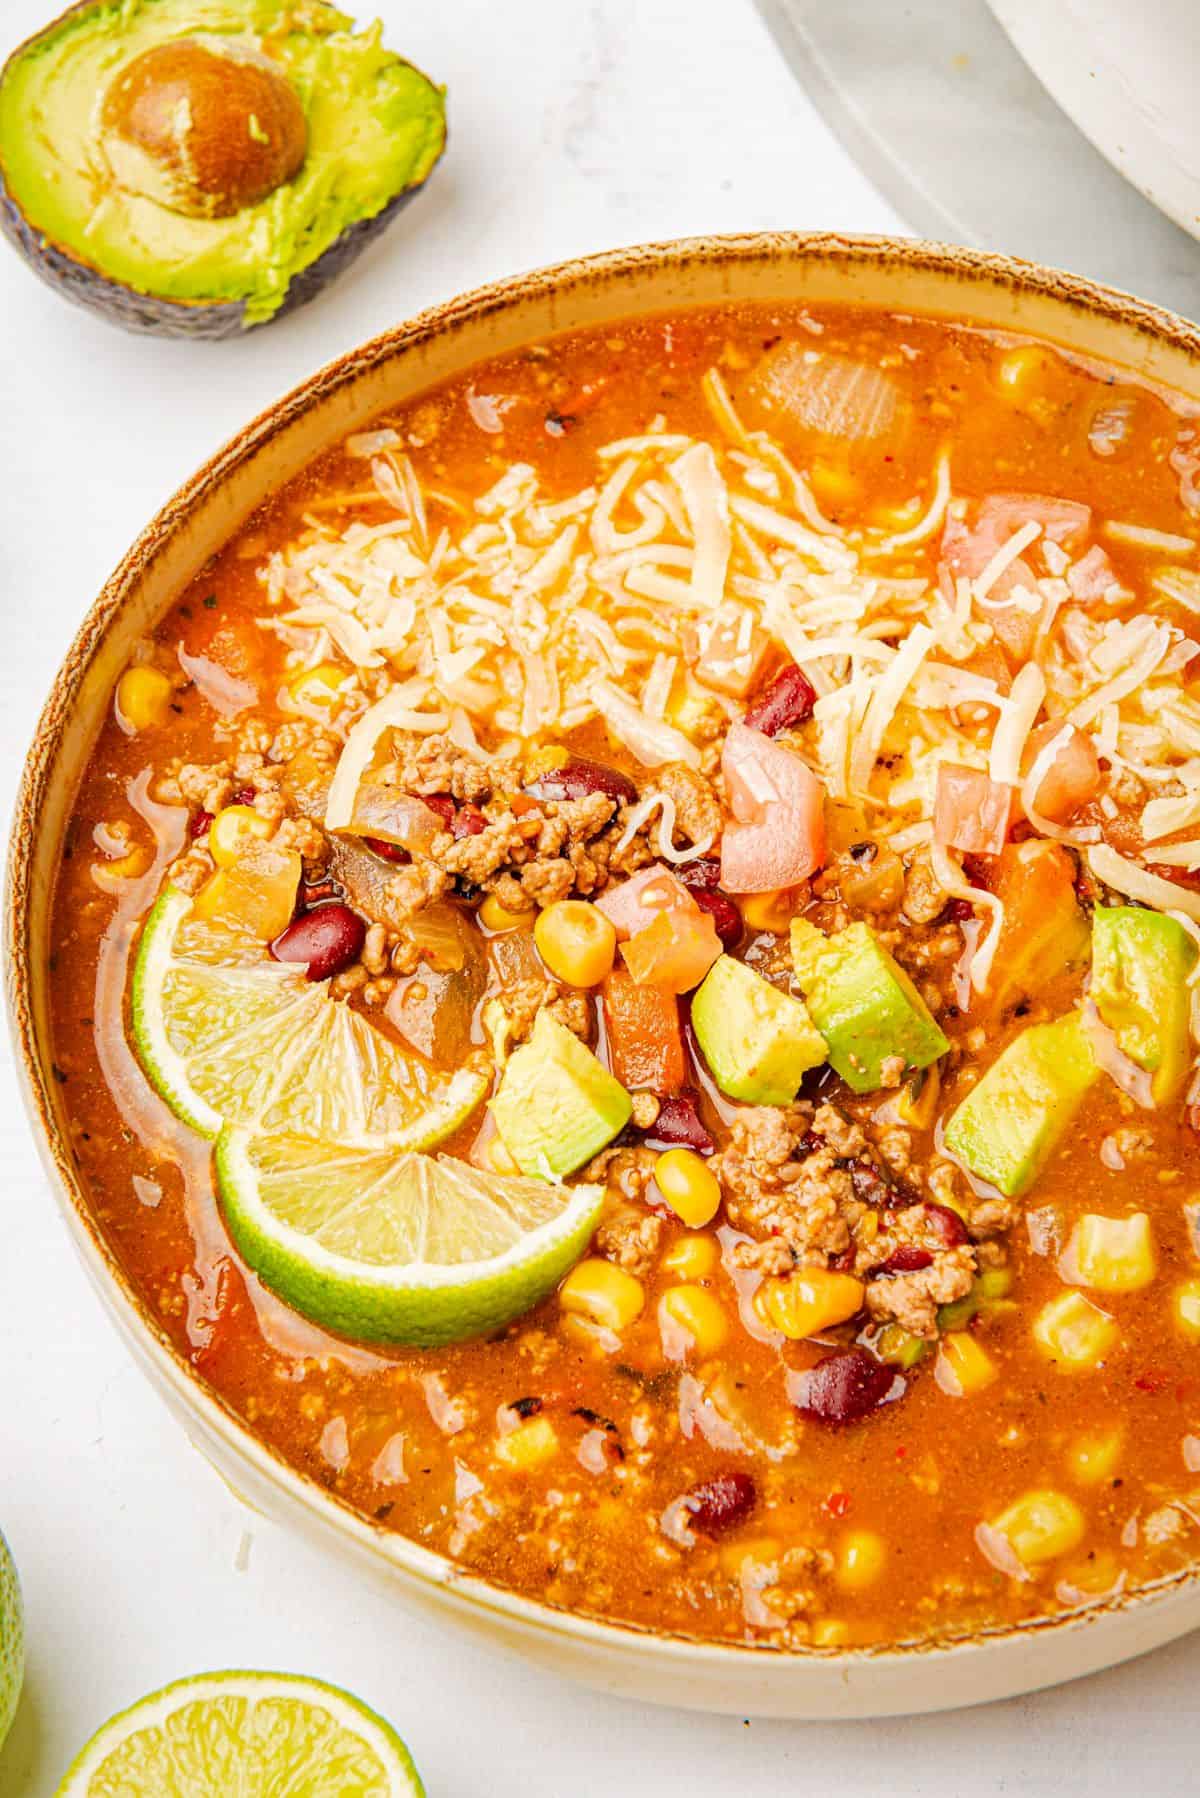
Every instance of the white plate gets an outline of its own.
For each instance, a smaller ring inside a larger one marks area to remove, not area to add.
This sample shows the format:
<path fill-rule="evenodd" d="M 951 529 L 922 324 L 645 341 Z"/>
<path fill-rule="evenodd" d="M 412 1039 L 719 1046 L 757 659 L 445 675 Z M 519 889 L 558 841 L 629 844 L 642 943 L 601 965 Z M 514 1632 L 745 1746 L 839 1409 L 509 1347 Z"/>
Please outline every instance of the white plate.
<path fill-rule="evenodd" d="M 989 0 L 993 12 L 1035 74 L 1083 133 L 1138 189 L 1194 237 L 1200 237 L 1200 116 L 1196 97 L 1200 84 L 1200 7 L 1195 0 Z"/>

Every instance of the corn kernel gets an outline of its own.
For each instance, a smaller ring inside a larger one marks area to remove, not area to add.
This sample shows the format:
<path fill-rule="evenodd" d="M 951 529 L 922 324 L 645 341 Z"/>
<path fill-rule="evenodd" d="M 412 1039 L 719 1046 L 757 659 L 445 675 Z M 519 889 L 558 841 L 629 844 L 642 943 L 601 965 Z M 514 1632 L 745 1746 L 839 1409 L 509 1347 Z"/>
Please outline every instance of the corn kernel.
<path fill-rule="evenodd" d="M 688 1282 L 703 1280 L 714 1272 L 718 1264 L 720 1255 L 719 1246 L 713 1236 L 702 1233 L 689 1233 L 677 1237 L 664 1254 L 661 1263 L 663 1270 L 678 1280 Z"/>
<path fill-rule="evenodd" d="M 795 889 L 788 888 L 739 896 L 739 910 L 748 929 L 783 936 L 788 932 L 795 909 Z"/>
<path fill-rule="evenodd" d="M 896 1108 L 897 1121 L 910 1128 L 925 1130 L 932 1128 L 937 1114 L 940 1092 L 940 1077 L 937 1066 L 934 1064 L 908 1077 L 901 1089 Z"/>
<path fill-rule="evenodd" d="M 341 699 L 343 686 L 347 679 L 347 671 L 332 663 L 321 663 L 294 676 L 287 684 L 289 698 L 296 706 L 328 712 L 332 710 Z"/>
<path fill-rule="evenodd" d="M 502 905 L 494 894 L 488 894 L 480 905 L 477 915 L 481 923 L 491 932 L 503 932 L 520 928 L 528 928 L 533 924 L 535 912 L 533 907 L 521 910 L 511 910 Z"/>
<path fill-rule="evenodd" d="M 119 893 L 123 882 L 136 879 L 147 872 L 153 859 L 153 853 L 147 845 L 136 845 L 123 856 L 111 861 L 93 863 L 90 871 L 93 882 L 102 890 L 111 894 Z"/>
<path fill-rule="evenodd" d="M 1084 1484 L 1097 1485 L 1107 1481 L 1112 1475 L 1119 1461 L 1124 1439 L 1123 1431 L 1118 1428 L 1109 1431 L 1088 1433 L 1075 1438 L 1068 1448 L 1066 1459 L 1068 1469 L 1075 1479 Z"/>
<path fill-rule="evenodd" d="M 802 1340 L 852 1317 L 862 1308 L 865 1290 L 863 1283 L 850 1275 L 818 1268 L 808 1268 L 785 1277 L 765 1279 L 755 1298 L 756 1307 L 765 1324 L 793 1340 Z"/>
<path fill-rule="evenodd" d="M 1115 1345 L 1119 1334 L 1118 1326 L 1113 1318 L 1096 1306 L 1079 1291 L 1069 1291 L 1048 1302 L 1037 1315 L 1032 1326 L 1033 1337 L 1041 1349 L 1062 1367 L 1074 1371 L 1099 1365 Z"/>
<path fill-rule="evenodd" d="M 1071 1552 L 1083 1539 L 1087 1525 L 1083 1513 L 1070 1497 L 1050 1489 L 1034 1489 L 1022 1495 L 999 1516 L 993 1520 L 992 1527 L 1006 1538 L 1020 1561 L 1027 1566 L 1037 1565 Z"/>
<path fill-rule="evenodd" d="M 494 1453 L 495 1459 L 513 1470 L 523 1472 L 535 1471 L 553 1459 L 558 1450 L 558 1437 L 551 1421 L 541 1415 L 527 1420 L 495 1443 Z"/>
<path fill-rule="evenodd" d="M 858 479 L 844 464 L 819 457 L 813 461 L 809 469 L 809 481 L 815 495 L 821 504 L 836 508 L 851 504 L 861 493 L 861 485 Z"/>
<path fill-rule="evenodd" d="M 1047 357 L 1041 349 L 1033 345 L 1022 345 L 1007 351 L 1001 359 L 996 370 L 997 385 L 1012 400 L 1024 399 L 1041 378 L 1047 365 Z"/>
<path fill-rule="evenodd" d="M 1099 1598 L 1113 1592 L 1121 1582 L 1122 1570 L 1116 1556 L 1107 1550 L 1100 1550 L 1063 1568 L 1061 1577 L 1064 1584 L 1086 1597 Z"/>
<path fill-rule="evenodd" d="M 577 1264 L 559 1288 L 559 1302 L 565 1312 L 580 1314 L 614 1332 L 619 1332 L 633 1322 L 645 1306 L 645 1293 L 641 1282 L 625 1270 L 601 1258 L 591 1256 Z"/>
<path fill-rule="evenodd" d="M 857 1530 L 846 1533 L 840 1540 L 835 1551 L 834 1578 L 844 1590 L 860 1591 L 875 1583 L 883 1574 L 887 1558 L 887 1545 L 883 1538 L 874 1531 Z"/>
<path fill-rule="evenodd" d="M 992 1358 L 974 1336 L 966 1332 L 954 1332 L 942 1337 L 935 1374 L 939 1387 L 950 1395 L 958 1397 L 968 1396 L 983 1389 L 996 1378 L 997 1368 Z"/>
<path fill-rule="evenodd" d="M 842 1619 L 820 1619 L 813 1624 L 810 1639 L 811 1644 L 814 1648 L 827 1649 L 837 1648 L 845 1645 L 849 1638 L 849 1630 L 847 1625 Z"/>
<path fill-rule="evenodd" d="M 751 1562 L 764 1566 L 769 1566 L 780 1558 L 781 1545 L 778 1539 L 770 1536 L 760 1536 L 724 1544 L 719 1551 L 718 1559 L 721 1570 L 732 1577 L 738 1577 L 744 1565 Z"/>
<path fill-rule="evenodd" d="M 1177 1326 L 1189 1340 L 1200 1343 L 1200 1279 L 1193 1278 L 1181 1283 L 1175 1290 L 1173 1302 L 1174 1315 Z"/>
<path fill-rule="evenodd" d="M 172 680 L 160 670 L 149 666 L 138 666 L 127 669 L 118 682 L 116 697 L 116 716 L 121 728 L 130 735 L 161 725 L 165 720 L 174 690 Z"/>
<path fill-rule="evenodd" d="M 233 866 L 251 839 L 265 840 L 273 834 L 274 826 L 249 805 L 237 804 L 222 808 L 213 819 L 208 835 L 208 849 L 218 867 Z"/>
<path fill-rule="evenodd" d="M 654 1165 L 654 1180 L 663 1197 L 683 1223 L 692 1228 L 700 1228 L 711 1221 L 721 1205 L 721 1189 L 718 1181 L 705 1162 L 695 1151 L 685 1148 L 675 1148 L 659 1154 Z"/>
<path fill-rule="evenodd" d="M 585 900 L 562 900 L 548 906 L 539 913 L 534 929 L 535 944 L 543 961 L 551 973 L 567 984 L 579 988 L 589 988 L 600 984 L 611 971 L 616 951 L 616 933 L 613 924 L 598 907 Z"/>
<path fill-rule="evenodd" d="M 668 1289 L 660 1299 L 658 1313 L 664 1351 L 670 1359 L 685 1359 L 690 1348 L 701 1358 L 717 1354 L 729 1336 L 729 1323 L 724 1309 L 719 1300 L 702 1285 L 685 1284 Z"/>
<path fill-rule="evenodd" d="M 531 784 L 548 773 L 560 771 L 571 759 L 570 752 L 560 745 L 548 745 L 534 751 L 525 763 L 525 773 L 527 779 Z"/>
<path fill-rule="evenodd" d="M 1079 1284 L 1104 1292 L 1127 1292 L 1141 1289 L 1152 1282 L 1157 1269 L 1149 1216 L 1142 1211 L 1123 1218 L 1112 1218 L 1096 1214 L 1084 1214 L 1075 1227 L 1067 1250 L 1066 1265 L 1073 1261 Z"/>

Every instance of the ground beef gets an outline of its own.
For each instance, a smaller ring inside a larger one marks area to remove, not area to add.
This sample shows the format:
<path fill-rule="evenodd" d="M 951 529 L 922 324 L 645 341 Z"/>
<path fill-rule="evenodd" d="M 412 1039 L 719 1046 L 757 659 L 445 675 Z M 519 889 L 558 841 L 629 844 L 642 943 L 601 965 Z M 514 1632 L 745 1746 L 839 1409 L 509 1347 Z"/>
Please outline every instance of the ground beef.
<path fill-rule="evenodd" d="M 664 1229 L 664 1221 L 652 1213 L 627 1205 L 623 1205 L 602 1220 L 595 1237 L 595 1251 L 639 1278 L 645 1278 L 651 1271 L 658 1254 Z"/>
<path fill-rule="evenodd" d="M 581 1178 L 588 1182 L 605 1184 L 613 1192 L 627 1199 L 641 1199 L 652 1179 L 656 1157 L 653 1151 L 641 1146 L 624 1146 L 614 1145 L 600 1152 L 582 1171 Z"/>
<path fill-rule="evenodd" d="M 653 779 L 653 789 L 670 798 L 675 805 L 675 823 L 677 831 L 692 845 L 705 842 L 711 846 L 719 837 L 724 823 L 721 803 L 711 783 L 695 770 L 683 763 L 670 763 L 657 770 Z"/>
<path fill-rule="evenodd" d="M 870 1149 L 863 1132 L 830 1106 L 821 1106 L 814 1116 L 812 1105 L 801 1101 L 785 1107 L 747 1107 L 734 1114 L 729 1145 L 710 1164 L 721 1182 L 728 1220 L 757 1240 L 757 1252 L 741 1244 L 739 1260 L 777 1274 L 796 1264 L 827 1266 L 850 1250 L 853 1228 L 867 1208 L 855 1193 L 849 1162 L 857 1155 L 867 1158 Z"/>
<path fill-rule="evenodd" d="M 926 1339 L 937 1336 L 937 1307 L 964 1297 L 970 1291 L 976 1271 L 975 1252 L 968 1243 L 948 1248 L 928 1229 L 926 1208 L 918 1205 L 890 1215 L 887 1228 L 856 1255 L 855 1272 L 870 1279 L 866 1289 L 866 1311 L 874 1323 L 898 1323 L 912 1334 Z M 921 1249 L 933 1257 L 927 1268 L 868 1278 L 903 1245 Z"/>
<path fill-rule="evenodd" d="M 381 779 L 417 795 L 450 794 L 456 801 L 480 803 L 503 791 L 515 791 L 520 788 L 522 771 L 519 758 L 514 755 L 476 759 L 468 755 L 442 734 L 426 736 L 396 734 L 394 765 L 382 772 Z"/>
<path fill-rule="evenodd" d="M 948 896 L 935 877 L 927 851 L 917 851 L 912 857 L 906 873 L 903 909 L 905 917 L 914 924 L 931 923 L 938 918 L 945 907 Z"/>
<path fill-rule="evenodd" d="M 510 1047 L 515 1047 L 527 1040 L 539 1011 L 545 1010 L 582 1040 L 588 1040 L 593 1023 L 587 992 L 561 985 L 547 976 L 518 981 L 506 987 L 493 1002 L 501 1008 L 507 1021 L 507 1039 Z"/>

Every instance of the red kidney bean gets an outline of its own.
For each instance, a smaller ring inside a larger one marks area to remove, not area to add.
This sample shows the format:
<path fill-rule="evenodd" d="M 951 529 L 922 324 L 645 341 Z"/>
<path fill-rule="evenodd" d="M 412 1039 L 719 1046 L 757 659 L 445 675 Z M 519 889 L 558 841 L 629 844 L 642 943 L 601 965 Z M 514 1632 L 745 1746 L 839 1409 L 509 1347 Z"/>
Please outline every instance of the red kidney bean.
<path fill-rule="evenodd" d="M 901 1244 L 880 1264 L 872 1270 L 872 1277 L 883 1277 L 921 1271 L 932 1265 L 934 1257 L 930 1251 L 921 1248 L 914 1244 Z"/>
<path fill-rule="evenodd" d="M 853 1191 L 856 1198 L 866 1203 L 886 1208 L 897 1206 L 898 1196 L 895 1189 L 872 1162 L 860 1158 L 854 1162 L 849 1169 Z"/>
<path fill-rule="evenodd" d="M 236 792 L 231 803 L 248 806 L 253 806 L 257 792 L 253 786 L 246 786 Z"/>
<path fill-rule="evenodd" d="M 740 942 L 744 928 L 742 917 L 735 903 L 722 892 L 705 888 L 691 888 L 691 894 L 697 905 L 712 917 L 715 929 L 724 949 L 731 950 Z"/>
<path fill-rule="evenodd" d="M 189 826 L 189 834 L 192 840 L 196 840 L 208 833 L 213 821 L 213 814 L 201 809 L 191 820 Z"/>
<path fill-rule="evenodd" d="M 771 737 L 802 722 L 811 715 L 816 697 L 815 690 L 799 667 L 792 663 L 780 671 L 744 716 L 744 724 Z"/>
<path fill-rule="evenodd" d="M 925 1203 L 922 1208 L 925 1214 L 925 1219 L 934 1235 L 949 1249 L 965 1244 L 969 1239 L 967 1228 L 959 1214 L 948 1207 L 934 1203 Z"/>
<path fill-rule="evenodd" d="M 654 1149 L 686 1146 L 705 1156 L 714 1153 L 714 1142 L 699 1116 L 695 1093 L 686 1091 L 662 1099 L 658 1116 L 654 1124 L 645 1134 L 646 1143 Z"/>
<path fill-rule="evenodd" d="M 322 981 L 330 978 L 356 962 L 362 950 L 367 930 L 364 920 L 347 906 L 338 902 L 319 906 L 302 914 L 269 945 L 269 953 L 279 962 L 307 964 L 308 981 Z"/>
<path fill-rule="evenodd" d="M 862 1348 L 853 1348 L 825 1356 L 813 1367 L 791 1380 L 789 1389 L 792 1401 L 802 1413 L 831 1424 L 842 1424 L 860 1419 L 878 1406 L 890 1390 L 896 1375 L 894 1369 L 884 1365 Z"/>
<path fill-rule="evenodd" d="M 967 900 L 953 898 L 948 901 L 940 915 L 940 922 L 964 922 L 974 917 L 974 908 Z"/>
<path fill-rule="evenodd" d="M 700 857 L 678 867 L 677 874 L 682 884 L 694 891 L 698 889 L 713 890 L 719 886 L 720 878 L 720 861 L 714 857 Z"/>
<path fill-rule="evenodd" d="M 376 837 L 364 837 L 362 840 L 365 846 L 382 859 L 398 864 L 408 864 L 412 861 L 409 851 L 397 844 Z"/>
<path fill-rule="evenodd" d="M 483 832 L 487 825 L 487 819 L 478 806 L 468 802 L 460 806 L 456 812 L 450 827 L 453 836 L 456 840 L 464 837 L 477 835 Z"/>
<path fill-rule="evenodd" d="M 572 756 L 562 767 L 548 770 L 525 789 L 534 798 L 546 800 L 575 800 L 599 792 L 618 802 L 636 804 L 639 796 L 635 783 L 624 773 L 607 765 Z"/>
<path fill-rule="evenodd" d="M 758 1491 L 752 1477 L 742 1470 L 729 1470 L 696 1485 L 683 1495 L 682 1507 L 687 1513 L 691 1527 L 708 1535 L 720 1535 L 744 1521 L 755 1507 Z"/>
<path fill-rule="evenodd" d="M 432 795 L 413 795 L 437 816 L 446 830 L 453 830 L 457 808 L 454 799 L 449 794 L 436 794 Z"/>

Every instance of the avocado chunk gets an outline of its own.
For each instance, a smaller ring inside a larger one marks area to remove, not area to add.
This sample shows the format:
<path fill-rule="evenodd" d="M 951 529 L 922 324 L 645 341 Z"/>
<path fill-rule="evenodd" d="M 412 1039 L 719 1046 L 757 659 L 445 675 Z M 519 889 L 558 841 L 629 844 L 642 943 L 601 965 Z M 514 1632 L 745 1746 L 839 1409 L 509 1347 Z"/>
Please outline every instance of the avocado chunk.
<path fill-rule="evenodd" d="M 530 1177 L 559 1178 L 575 1171 L 620 1133 L 632 1116 L 631 1097 L 586 1046 L 570 1030 L 543 1011 L 537 1017 L 529 1041 L 510 1055 L 490 1108 L 500 1138 L 522 1172 Z"/>
<path fill-rule="evenodd" d="M 1091 996 L 1103 1023 L 1112 1031 L 1119 1049 L 1151 1078 L 1151 1095 L 1158 1106 L 1175 1098 L 1186 1077 L 1191 1061 L 1189 978 L 1197 961 L 1197 946 L 1177 919 L 1148 909 L 1130 906 L 1100 907 L 1094 909 Z"/>
<path fill-rule="evenodd" d="M 927 1067 L 947 1051 L 950 1045 L 911 980 L 865 922 L 855 922 L 828 938 L 806 919 L 792 920 L 791 945 L 794 968 L 811 1016 L 827 1042 L 831 1066 L 855 1093 L 869 1093 L 884 1085 L 883 1064 L 903 1058 L 899 1076 Z"/>
<path fill-rule="evenodd" d="M 826 1060 L 826 1044 L 812 1022 L 804 1003 L 777 988 L 746 965 L 726 954 L 719 957 L 692 998 L 691 1019 L 697 1040 L 718 1088 L 729 1097 L 751 1104 L 782 1105 L 794 1100 L 805 1072 Z"/>
<path fill-rule="evenodd" d="M 304 302 L 353 259 L 436 164 L 445 142 L 444 94 L 418 70 L 381 45 L 379 25 L 357 33 L 349 16 L 318 0 L 83 0 L 18 49 L 0 71 L 0 227 L 41 276 L 66 296 L 128 326 L 169 336 L 229 336 Z"/>
<path fill-rule="evenodd" d="M 944 1149 L 968 1171 L 1012 1198 L 1027 1192 L 1070 1125 L 1099 1071 L 1084 1029 L 1081 1012 L 1075 1011 L 1051 1023 L 1029 1026 L 1008 1045 L 950 1117 L 944 1133 Z"/>

